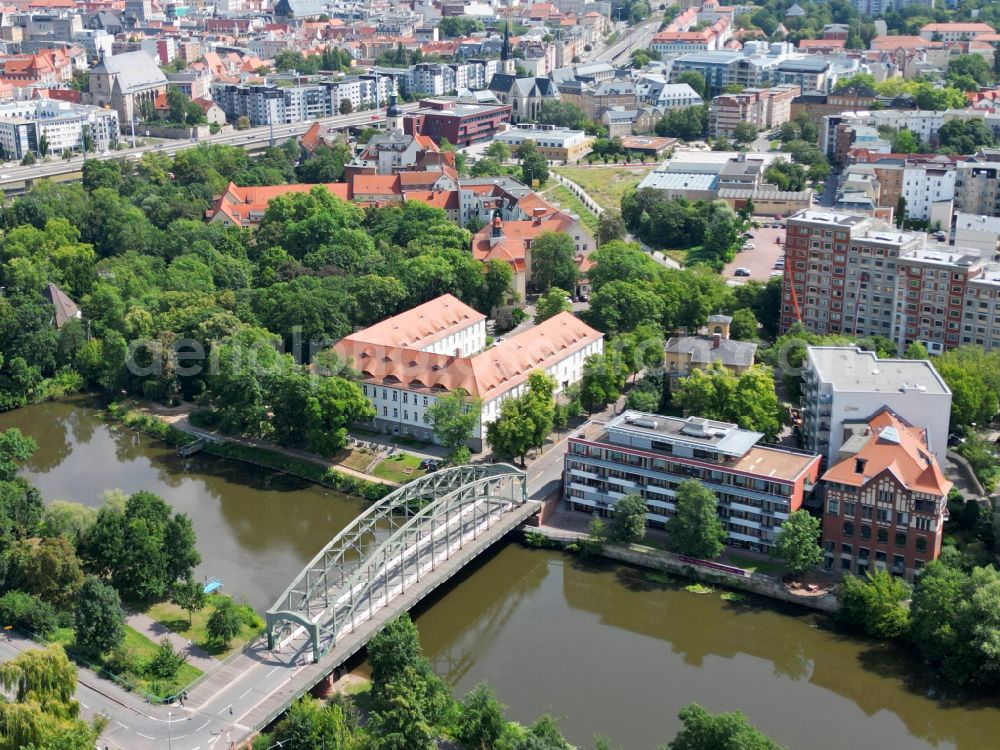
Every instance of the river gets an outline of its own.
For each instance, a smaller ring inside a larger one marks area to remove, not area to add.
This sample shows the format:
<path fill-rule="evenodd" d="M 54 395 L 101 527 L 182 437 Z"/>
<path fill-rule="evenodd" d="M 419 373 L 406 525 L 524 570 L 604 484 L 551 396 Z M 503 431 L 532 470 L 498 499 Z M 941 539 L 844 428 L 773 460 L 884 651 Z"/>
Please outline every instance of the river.
<path fill-rule="evenodd" d="M 845 636 L 827 627 L 823 617 L 758 601 L 727 603 L 717 593 L 700 595 L 651 581 L 644 572 L 611 565 L 585 565 L 567 555 L 509 544 L 493 552 L 421 610 L 417 619 L 426 652 L 439 672 L 462 694 L 484 679 L 509 707 L 509 716 L 527 723 L 548 709 L 560 718 L 567 737 L 582 747 L 593 747 L 593 734 L 604 734 L 626 750 L 647 750 L 670 739 L 678 729 L 677 711 L 692 700 L 717 711 L 741 709 L 766 733 L 794 750 L 838 750 L 858 748 L 982 750 L 1000 746 L 1000 700 L 947 702 L 933 699 L 918 666 L 898 649 Z M 201 455 L 180 459 L 172 449 L 107 423 L 84 401 L 76 400 L 35 406 L 0 415 L 0 429 L 16 426 L 39 441 L 39 449 L 23 472 L 49 500 L 64 499 L 97 505 L 104 489 L 150 490 L 193 518 L 203 562 L 197 574 L 222 578 L 226 590 L 264 610 L 331 536 L 364 507 L 360 501 L 244 465 Z"/>

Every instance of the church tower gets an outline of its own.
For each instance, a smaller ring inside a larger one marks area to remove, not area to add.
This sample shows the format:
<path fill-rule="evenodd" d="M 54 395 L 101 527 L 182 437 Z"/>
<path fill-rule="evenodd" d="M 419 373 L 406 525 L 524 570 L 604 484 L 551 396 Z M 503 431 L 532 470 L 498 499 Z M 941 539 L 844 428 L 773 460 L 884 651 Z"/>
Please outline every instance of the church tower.
<path fill-rule="evenodd" d="M 502 73 L 513 75 L 516 71 L 515 62 L 511 54 L 510 33 L 510 24 L 508 19 L 505 26 L 500 56 Z"/>

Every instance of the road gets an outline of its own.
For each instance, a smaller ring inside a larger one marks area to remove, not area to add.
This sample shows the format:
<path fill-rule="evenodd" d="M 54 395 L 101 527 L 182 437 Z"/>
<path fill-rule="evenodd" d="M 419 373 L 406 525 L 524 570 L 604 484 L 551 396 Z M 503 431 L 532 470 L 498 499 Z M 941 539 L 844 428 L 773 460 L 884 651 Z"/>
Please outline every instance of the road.
<path fill-rule="evenodd" d="M 592 61 L 607 61 L 613 63 L 624 57 L 628 57 L 633 49 L 643 49 L 648 47 L 652 37 L 657 31 L 661 23 L 659 15 L 654 15 L 641 25 L 631 28 L 617 41 L 594 56 Z"/>
<path fill-rule="evenodd" d="M 314 121 L 275 126 L 274 128 L 262 127 L 211 136 L 200 140 L 171 141 L 115 151 L 106 154 L 88 155 L 86 159 L 119 159 L 123 158 L 138 159 L 146 152 L 157 152 L 169 155 L 203 144 L 220 144 L 247 147 L 257 147 L 269 144 L 272 140 L 276 144 L 305 133 Z M 74 173 L 83 169 L 84 157 L 78 156 L 68 160 L 58 159 L 29 166 L 12 165 L 0 168 L 0 189 L 21 185 L 25 181 Z M 365 110 L 347 115 L 339 115 L 318 120 L 322 123 L 342 127 L 371 125 L 385 120 L 384 111 Z M 403 110 L 411 110 L 419 107 L 417 103 L 402 104 Z"/>
<path fill-rule="evenodd" d="M 273 716 L 273 712 L 296 694 L 318 682 L 336 666 L 340 656 L 350 656 L 395 611 L 385 612 L 385 606 L 408 609 L 427 592 L 459 570 L 477 551 L 474 541 L 487 546 L 524 519 L 528 506 L 497 505 L 495 498 L 491 505 L 482 500 L 449 517 L 448 523 L 437 523 L 432 534 L 422 537 L 387 564 L 385 578 L 380 569 L 370 577 L 376 582 L 366 595 L 359 594 L 359 605 L 351 619 L 354 627 L 338 639 L 339 654 L 316 665 L 312 658 L 312 646 L 301 627 L 286 635 L 274 651 L 267 651 L 266 639 L 261 639 L 250 649 L 223 663 L 189 691 L 185 705 L 161 706 L 147 704 L 141 697 L 95 675 L 87 670 L 78 670 L 77 699 L 86 718 L 105 717 L 108 723 L 97 748 L 134 750 L 228 750 L 246 740 L 255 725 Z M 0 631 L 0 661 L 11 659 L 22 651 L 38 648 L 38 644 L 11 631 Z M 333 608 L 344 609 L 350 596 L 342 591 Z M 370 598 L 376 604 L 371 615 L 364 603 Z M 430 573 L 435 558 L 437 573 Z M 486 532 L 492 524 L 494 538 Z M 503 517 L 513 513 L 504 526 Z"/>

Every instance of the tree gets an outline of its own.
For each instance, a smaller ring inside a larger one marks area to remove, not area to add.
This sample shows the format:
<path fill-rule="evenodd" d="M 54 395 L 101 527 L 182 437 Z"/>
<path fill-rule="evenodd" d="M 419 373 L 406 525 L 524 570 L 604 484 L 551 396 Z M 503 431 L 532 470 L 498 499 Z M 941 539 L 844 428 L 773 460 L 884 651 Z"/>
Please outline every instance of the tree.
<path fill-rule="evenodd" d="M 792 512 L 781 525 L 777 537 L 773 556 L 783 561 L 794 574 L 801 575 L 822 562 L 823 556 L 822 550 L 818 543 L 820 536 L 820 520 L 803 510 Z"/>
<path fill-rule="evenodd" d="M 752 310 L 748 308 L 741 308 L 734 311 L 732 317 L 733 319 L 730 328 L 730 334 L 733 339 L 751 341 L 755 340 L 759 338 L 759 323 Z"/>
<path fill-rule="evenodd" d="M 560 232 L 547 231 L 542 233 L 533 241 L 531 249 L 531 282 L 539 290 L 546 291 L 554 286 L 569 290 L 575 289 L 579 273 L 576 257 L 577 252 L 572 237 Z"/>
<path fill-rule="evenodd" d="M 331 703 L 325 706 L 321 702 L 307 695 L 293 702 L 284 718 L 279 724 L 274 737 L 285 748 L 328 748 L 332 750 L 336 748 L 356 748 L 355 726 L 342 705 Z"/>
<path fill-rule="evenodd" d="M 238 131 L 249 129 L 251 127 L 251 123 L 250 119 L 246 116 L 242 114 L 237 120 L 234 127 Z"/>
<path fill-rule="evenodd" d="M 511 152 L 509 146 L 502 141 L 494 140 L 490 144 L 485 151 L 485 156 L 495 160 L 502 164 L 511 157 Z"/>
<path fill-rule="evenodd" d="M 92 750 L 104 726 L 104 721 L 97 721 L 92 725 L 79 719 L 79 705 L 73 698 L 76 688 L 76 670 L 59 644 L 23 652 L 15 658 L 0 665 L 0 685 L 15 695 L 12 701 L 0 700 L 0 750 L 22 750 L 27 747 L 41 750 Z"/>
<path fill-rule="evenodd" d="M 535 120 L 539 123 L 552 125 L 577 130 L 583 130 L 587 124 L 587 118 L 584 112 L 577 105 L 556 100 L 544 100 L 538 110 Z"/>
<path fill-rule="evenodd" d="M 616 210 L 610 209 L 602 212 L 598 218 L 597 230 L 596 237 L 598 245 L 602 246 L 614 241 L 621 240 L 625 237 L 627 232 L 620 212 Z"/>
<path fill-rule="evenodd" d="M 215 607 L 206 624 L 206 629 L 209 639 L 223 649 L 228 648 L 229 643 L 241 633 L 243 623 L 243 619 L 238 607 L 228 596 L 217 601 Z"/>
<path fill-rule="evenodd" d="M 738 143 L 744 144 L 752 142 L 757 136 L 757 129 L 750 123 L 746 121 L 740 121 L 734 127 L 732 133 L 733 140 Z"/>
<path fill-rule="evenodd" d="M 996 685 L 1000 681 L 1000 657 L 995 646 L 1000 636 L 1000 573 L 993 567 L 975 567 L 967 572 L 935 560 L 928 564 L 916 581 L 910 608 L 911 637 L 926 659 L 939 668 L 948 681 L 958 684 Z"/>
<path fill-rule="evenodd" d="M 839 595 L 840 607 L 838 615 L 845 623 L 863 630 L 870 635 L 886 639 L 899 637 L 907 633 L 909 626 L 909 614 L 903 602 L 910 597 L 910 588 L 904 580 L 894 577 L 887 571 L 883 569 L 873 573 L 867 572 L 864 579 L 849 575 L 844 578 Z"/>
<path fill-rule="evenodd" d="M 952 404 L 951 426 L 965 428 L 975 424 L 986 424 L 1000 411 L 1000 352 L 987 353 L 981 347 L 963 346 L 946 352 L 934 358 L 934 366 L 953 393 Z"/>
<path fill-rule="evenodd" d="M 924 344 L 918 341 L 914 341 L 909 344 L 904 354 L 904 359 L 919 360 L 925 360 L 929 359 L 929 354 Z"/>
<path fill-rule="evenodd" d="M 696 71 L 687 71 L 678 75 L 674 82 L 678 84 L 688 84 L 703 100 L 707 100 L 708 94 L 705 77 L 700 73 Z"/>
<path fill-rule="evenodd" d="M 682 554 L 703 559 L 711 559 L 717 557 L 722 552 L 727 535 L 724 527 L 717 515 L 717 500 L 715 494 L 698 480 L 684 480 L 678 486 L 675 493 L 676 512 L 667 525 L 671 547 Z"/>
<path fill-rule="evenodd" d="M 902 129 L 896 133 L 892 141 L 892 151 L 895 153 L 903 153 L 908 154 L 921 153 L 923 145 L 918 136 L 908 129 Z"/>
<path fill-rule="evenodd" d="M 156 650 L 147 667 L 148 672 L 158 679 L 167 680 L 173 680 L 181 666 L 186 662 L 186 657 L 175 650 L 169 638 L 165 637 L 160 640 Z"/>
<path fill-rule="evenodd" d="M 562 312 L 571 312 L 572 306 L 567 300 L 570 294 L 563 289 L 556 287 L 552 287 L 546 293 L 539 297 L 536 303 L 536 312 L 534 320 L 535 324 L 540 323 Z"/>
<path fill-rule="evenodd" d="M 487 440 L 496 454 L 503 457 L 519 457 L 523 465 L 528 450 L 541 447 L 554 426 L 556 414 L 553 396 L 556 383 L 551 377 L 540 371 L 534 371 L 528 377 L 528 391 L 514 398 L 508 398 L 502 403 L 499 417 L 487 426 Z"/>
<path fill-rule="evenodd" d="M 907 218 L 907 204 L 905 196 L 900 195 L 896 203 L 894 220 L 897 228 L 902 228 Z"/>
<path fill-rule="evenodd" d="M 468 449 L 467 444 L 479 422 L 482 408 L 481 400 L 477 398 L 470 398 L 468 393 L 461 387 L 454 391 L 438 397 L 426 412 L 428 422 L 441 445 L 448 450 L 448 460 L 453 463 L 465 463 L 468 459 Z"/>
<path fill-rule="evenodd" d="M 34 538 L 19 540 L 0 557 L 0 569 L 6 569 L 1 581 L 6 587 L 30 593 L 45 601 L 58 605 L 68 602 L 83 582 L 83 573 L 72 543 L 64 535 L 45 539 Z"/>
<path fill-rule="evenodd" d="M 507 722 L 504 715 L 507 707 L 498 701 L 494 692 L 486 683 L 478 683 L 466 697 L 462 706 L 461 718 L 459 719 L 457 737 L 465 747 L 471 750 L 492 750 L 507 728 Z"/>
<path fill-rule="evenodd" d="M 746 716 L 740 712 L 712 714 L 696 703 L 690 703 L 678 715 L 684 725 L 676 737 L 663 750 L 783 750 L 778 745 L 750 724 Z"/>
<path fill-rule="evenodd" d="M 609 534 L 609 541 L 614 543 L 629 544 L 640 541 L 645 536 L 646 526 L 646 515 L 647 509 L 645 501 L 641 495 L 636 493 L 629 493 L 615 502 L 613 510 L 613 517 Z"/>
<path fill-rule="evenodd" d="M 535 141 L 531 139 L 526 139 L 517 147 L 517 154 L 521 165 L 522 183 L 534 187 L 536 179 L 538 186 L 543 185 L 548 179 L 549 175 L 547 161 L 543 155 L 538 151 Z"/>
<path fill-rule="evenodd" d="M 624 387 L 627 373 L 621 362 L 617 360 L 612 352 L 591 355 L 585 362 L 583 374 L 580 383 L 581 403 L 586 410 L 591 413 L 618 399 Z"/>
<path fill-rule="evenodd" d="M 782 408 L 778 400 L 770 370 L 764 366 L 752 366 L 738 375 L 720 363 L 716 362 L 702 370 L 695 370 L 681 381 L 673 395 L 673 402 L 687 414 L 736 423 L 742 428 L 762 432 L 772 441 L 781 430 Z"/>
<path fill-rule="evenodd" d="M 350 114 L 353 110 L 353 105 L 350 99 L 345 98 L 341 100 L 339 106 L 339 113 L 342 115 Z"/>
<path fill-rule="evenodd" d="M 768 181 L 777 186 L 779 190 L 796 192 L 805 189 L 806 179 L 806 171 L 801 165 L 788 162 L 783 159 L 776 159 L 765 171 L 764 176 Z"/>
<path fill-rule="evenodd" d="M 17 428 L 10 428 L 0 433 L 0 482 L 10 482 L 16 478 L 20 463 L 29 459 L 37 449 L 37 445 L 33 439 L 26 436 Z"/>
<path fill-rule="evenodd" d="M 656 135 L 678 138 L 689 141 L 703 138 L 707 132 L 708 120 L 708 111 L 706 106 L 694 106 L 671 110 L 658 120 L 655 127 Z"/>
<path fill-rule="evenodd" d="M 193 623 L 193 612 L 198 611 L 205 607 L 207 600 L 203 585 L 192 579 L 175 582 L 171 588 L 171 601 L 189 613 L 189 628 Z"/>
<path fill-rule="evenodd" d="M 74 613 L 74 630 L 76 646 L 84 652 L 97 656 L 117 648 L 124 641 L 125 631 L 125 620 L 118 593 L 114 588 L 104 584 L 94 576 L 87 576 L 76 595 Z"/>
<path fill-rule="evenodd" d="M 955 119 L 944 123 L 938 131 L 939 150 L 945 153 L 962 154 L 972 154 L 981 148 L 995 146 L 996 138 L 991 129 L 981 119 Z"/>

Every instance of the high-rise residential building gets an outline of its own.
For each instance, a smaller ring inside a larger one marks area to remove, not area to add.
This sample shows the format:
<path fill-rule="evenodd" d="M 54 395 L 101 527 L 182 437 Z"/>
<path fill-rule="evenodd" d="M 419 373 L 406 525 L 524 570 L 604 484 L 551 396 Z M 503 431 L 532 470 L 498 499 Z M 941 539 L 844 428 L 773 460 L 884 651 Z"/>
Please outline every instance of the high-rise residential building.
<path fill-rule="evenodd" d="M 761 552 L 772 551 L 781 523 L 800 508 L 819 477 L 820 455 L 768 445 L 759 445 L 762 435 L 731 424 L 698 417 L 679 418 L 629 410 L 608 422 L 604 433 L 592 439 L 580 434 L 570 437 L 564 461 L 564 498 L 569 509 L 613 517 L 615 503 L 628 493 L 639 493 L 646 503 L 648 524 L 662 528 L 676 512 L 675 496 L 679 483 L 692 479 L 700 481 L 717 495 L 719 517 L 725 526 L 729 545 Z"/>
<path fill-rule="evenodd" d="M 873 353 L 849 346 L 837 347 L 809 346 L 804 364 L 802 396 L 802 431 L 805 448 L 822 454 L 831 467 L 835 462 L 840 448 L 850 436 L 849 426 L 861 420 L 865 422 L 885 407 L 911 424 L 920 425 L 925 431 L 927 444 L 931 452 L 943 459 L 946 453 L 952 395 L 950 390 L 928 360 L 880 359 Z"/>
<path fill-rule="evenodd" d="M 781 317 L 782 331 L 797 323 L 813 332 L 885 337 L 895 341 L 901 352 L 914 340 L 923 343 L 932 355 L 968 343 L 990 350 L 1000 348 L 1000 265 L 991 253 L 975 247 L 965 248 L 930 242 L 925 233 L 904 231 L 869 216 L 836 211 L 809 209 L 789 217 L 786 241 L 786 259 Z"/>
<path fill-rule="evenodd" d="M 119 142 L 119 126 L 118 113 L 114 110 L 50 99 L 32 99 L 24 101 L 11 101 L 0 104 L 0 145 L 7 159 L 20 160 L 27 154 L 42 155 L 42 138 L 47 145 L 46 152 L 57 155 L 69 151 L 83 151 L 85 145 L 92 150 L 103 151 L 116 148 Z"/>
<path fill-rule="evenodd" d="M 766 89 L 748 88 L 738 93 L 716 96 L 711 102 L 709 110 L 709 134 L 715 137 L 728 137 L 732 135 L 738 122 L 747 122 L 759 131 L 772 129 L 779 126 L 790 119 L 790 103 L 801 91 L 797 84 L 785 84 Z"/>
<path fill-rule="evenodd" d="M 974 156 L 957 164 L 954 205 L 956 212 L 993 217 L 1000 217 L 1000 151 L 993 149 L 983 149 Z"/>
<path fill-rule="evenodd" d="M 822 531 L 825 567 L 862 575 L 882 569 L 909 579 L 940 554 L 944 522 L 948 519 L 947 498 L 953 483 L 946 479 L 934 455 L 928 448 L 926 431 L 918 425 L 914 425 L 885 408 L 868 420 L 851 422 L 848 437 L 838 451 L 836 459 L 822 477 L 825 497 Z"/>

